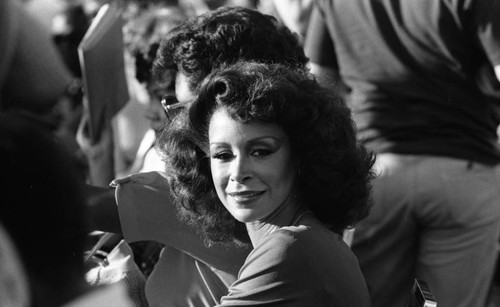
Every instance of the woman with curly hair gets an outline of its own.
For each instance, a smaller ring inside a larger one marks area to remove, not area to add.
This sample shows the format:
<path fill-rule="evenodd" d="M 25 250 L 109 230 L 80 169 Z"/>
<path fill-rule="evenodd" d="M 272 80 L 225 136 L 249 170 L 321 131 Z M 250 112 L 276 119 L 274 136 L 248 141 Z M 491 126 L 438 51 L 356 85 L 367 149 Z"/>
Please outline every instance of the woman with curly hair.
<path fill-rule="evenodd" d="M 200 231 L 208 244 L 245 241 L 247 233 L 253 248 L 228 293 L 219 302 L 221 306 L 263 305 L 284 306 L 370 306 L 367 288 L 356 259 L 338 232 L 354 224 L 367 215 L 373 160 L 373 156 L 358 145 L 350 111 L 337 96 L 321 87 L 311 75 L 300 69 L 291 69 L 285 66 L 242 62 L 211 74 L 203 83 L 197 97 L 188 109 L 178 115 L 171 128 L 159 137 L 167 165 L 167 173 L 173 193 L 185 219 Z"/>
<path fill-rule="evenodd" d="M 165 245 L 147 281 L 145 292 L 150 306 L 213 306 L 226 294 L 230 285 L 236 280 L 238 273 L 250 250 L 249 243 L 238 246 L 233 244 L 205 246 L 196 232 L 179 218 L 168 184 L 163 172 L 136 173 L 113 181 L 113 189 L 88 187 L 88 200 L 91 213 L 91 230 L 98 230 L 121 233 L 128 243 L 154 240 Z M 165 37 L 158 51 L 154 72 L 160 79 L 160 83 L 153 86 L 158 89 L 167 89 L 175 80 L 175 99 L 186 106 L 197 94 L 197 87 L 208 74 L 221 66 L 234 63 L 241 59 L 270 63 L 281 63 L 305 68 L 307 60 L 296 36 L 282 26 L 272 17 L 249 9 L 234 7 L 211 11 L 185 21 Z M 141 63 L 151 65 L 152 53 L 148 52 Z M 151 76 L 149 71 L 141 70 L 144 74 L 139 79 L 148 80 Z"/>

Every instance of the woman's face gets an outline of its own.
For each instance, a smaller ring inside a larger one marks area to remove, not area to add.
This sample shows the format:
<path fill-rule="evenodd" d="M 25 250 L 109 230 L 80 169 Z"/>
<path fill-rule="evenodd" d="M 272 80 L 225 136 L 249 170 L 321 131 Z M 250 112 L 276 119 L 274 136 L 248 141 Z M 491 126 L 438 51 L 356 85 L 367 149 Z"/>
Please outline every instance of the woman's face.
<path fill-rule="evenodd" d="M 265 219 L 292 195 L 297 174 L 289 140 L 283 129 L 277 125 L 257 122 L 243 123 L 233 120 L 224 109 L 219 109 L 213 115 L 210 121 L 209 128 L 210 158 L 213 181 L 219 198 L 230 213 L 240 222 L 251 222 Z"/>

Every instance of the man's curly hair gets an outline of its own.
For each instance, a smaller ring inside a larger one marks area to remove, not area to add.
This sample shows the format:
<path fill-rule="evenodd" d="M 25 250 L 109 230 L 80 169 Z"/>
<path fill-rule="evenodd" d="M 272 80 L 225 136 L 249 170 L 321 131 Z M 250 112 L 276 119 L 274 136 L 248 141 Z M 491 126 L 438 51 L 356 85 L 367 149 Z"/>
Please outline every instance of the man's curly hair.
<path fill-rule="evenodd" d="M 169 84 L 177 71 L 182 72 L 189 80 L 190 89 L 195 91 L 204 78 L 215 69 L 225 65 L 232 64 L 240 60 L 254 61 L 266 63 L 285 63 L 291 66 L 305 66 L 308 60 L 299 42 L 297 35 L 292 33 L 289 29 L 279 24 L 275 18 L 251 9 L 239 7 L 223 7 L 189 19 L 171 31 L 162 42 L 153 65 L 153 75 L 161 83 Z"/>
<path fill-rule="evenodd" d="M 292 69 L 283 65 L 273 65 L 249 62 L 241 62 L 210 74 L 201 86 L 198 96 L 188 109 L 178 116 L 172 126 L 161 135 L 159 144 L 166 162 L 170 185 L 178 203 L 190 221 L 198 227 L 209 243 L 243 238 L 241 226 L 229 214 L 217 197 L 210 169 L 208 129 L 211 116 L 218 108 L 225 108 L 233 119 L 245 123 L 254 121 L 277 124 L 282 127 L 290 140 L 293 153 L 299 164 L 299 189 L 304 202 L 327 227 L 337 232 L 353 225 L 368 214 L 369 208 L 370 181 L 373 177 L 372 168 L 374 157 L 357 142 L 355 129 L 350 110 L 336 94 L 320 86 L 313 76 L 302 69 Z"/>

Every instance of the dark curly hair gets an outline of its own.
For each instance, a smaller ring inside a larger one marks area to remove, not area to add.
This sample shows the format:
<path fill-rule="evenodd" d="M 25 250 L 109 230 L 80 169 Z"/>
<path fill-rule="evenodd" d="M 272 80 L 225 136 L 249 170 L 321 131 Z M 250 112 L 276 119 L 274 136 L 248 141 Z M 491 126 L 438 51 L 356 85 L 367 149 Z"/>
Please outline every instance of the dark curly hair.
<path fill-rule="evenodd" d="M 208 130 L 210 118 L 217 108 L 223 108 L 236 120 L 243 122 L 257 121 L 277 124 L 283 128 L 290 140 L 292 150 L 299 163 L 299 187 L 304 201 L 324 224 L 337 233 L 353 225 L 368 214 L 369 208 L 370 181 L 373 177 L 372 168 L 374 157 L 356 142 L 356 133 L 350 110 L 336 94 L 320 86 L 313 76 L 304 70 L 291 68 L 278 64 L 270 65 L 247 62 L 241 62 L 209 75 L 202 85 L 198 96 L 189 108 L 178 116 L 172 126 L 160 136 L 160 148 L 164 154 L 171 188 L 188 221 L 196 223 L 209 242 L 218 242 L 241 237 L 241 228 L 229 214 L 218 198 L 213 183 L 210 168 Z"/>
<path fill-rule="evenodd" d="M 298 40 L 298 36 L 285 27 L 280 25 L 274 17 L 263 14 L 255 10 L 239 7 L 223 7 L 189 19 L 171 31 L 162 42 L 153 65 L 153 73 L 158 82 L 168 84 L 179 70 L 188 78 L 191 91 L 195 91 L 204 78 L 215 69 L 224 65 L 232 64 L 240 60 L 254 61 L 266 63 L 284 63 L 292 65 L 305 67 L 308 60 Z"/>

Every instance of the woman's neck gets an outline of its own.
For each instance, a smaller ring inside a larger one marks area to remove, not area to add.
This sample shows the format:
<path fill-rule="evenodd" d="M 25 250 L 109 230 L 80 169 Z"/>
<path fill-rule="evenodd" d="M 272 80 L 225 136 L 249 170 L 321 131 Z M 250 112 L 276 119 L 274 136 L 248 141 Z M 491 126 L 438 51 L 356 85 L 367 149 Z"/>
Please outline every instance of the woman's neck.
<path fill-rule="evenodd" d="M 297 216 L 298 216 L 303 212 L 308 210 L 303 204 L 299 197 L 294 195 L 289 197 L 286 201 L 267 217 L 262 220 L 246 223 L 246 227 L 253 246 L 254 247 L 258 246 L 268 235 L 282 227 L 289 226 L 293 224 Z"/>

